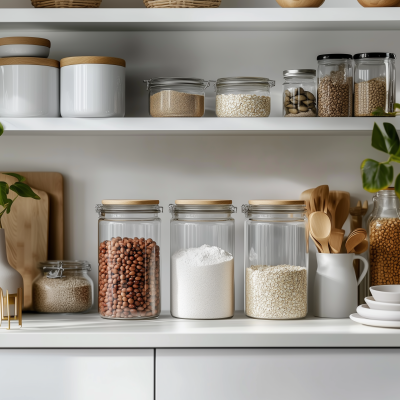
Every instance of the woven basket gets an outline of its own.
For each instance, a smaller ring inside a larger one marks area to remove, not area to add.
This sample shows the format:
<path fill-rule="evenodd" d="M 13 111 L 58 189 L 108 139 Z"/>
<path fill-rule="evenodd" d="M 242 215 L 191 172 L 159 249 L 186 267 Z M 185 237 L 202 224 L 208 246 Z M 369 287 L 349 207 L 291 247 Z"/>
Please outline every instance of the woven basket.
<path fill-rule="evenodd" d="M 98 8 L 103 0 L 31 0 L 34 7 L 39 8 Z"/>
<path fill-rule="evenodd" d="M 220 5 L 222 0 L 144 0 L 144 4 L 145 4 L 147 8 L 218 8 Z"/>

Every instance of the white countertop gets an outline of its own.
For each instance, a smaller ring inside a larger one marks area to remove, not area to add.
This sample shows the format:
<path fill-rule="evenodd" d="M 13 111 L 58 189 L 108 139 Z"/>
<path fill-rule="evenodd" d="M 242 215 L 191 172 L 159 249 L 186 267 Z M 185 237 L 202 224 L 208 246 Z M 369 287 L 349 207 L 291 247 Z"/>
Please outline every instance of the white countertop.
<path fill-rule="evenodd" d="M 79 315 L 45 314 L 24 314 L 22 329 L 5 330 L 3 324 L 0 330 L 0 348 L 235 348 L 302 347 L 400 347 L 400 329 L 377 328 L 360 325 L 348 319 L 322 319 L 311 317 L 302 320 L 280 321 L 248 319 L 242 312 L 237 312 L 234 319 L 207 321 L 174 319 L 166 312 L 158 319 L 137 321 L 119 320 L 115 321 L 102 319 L 97 313 Z"/>

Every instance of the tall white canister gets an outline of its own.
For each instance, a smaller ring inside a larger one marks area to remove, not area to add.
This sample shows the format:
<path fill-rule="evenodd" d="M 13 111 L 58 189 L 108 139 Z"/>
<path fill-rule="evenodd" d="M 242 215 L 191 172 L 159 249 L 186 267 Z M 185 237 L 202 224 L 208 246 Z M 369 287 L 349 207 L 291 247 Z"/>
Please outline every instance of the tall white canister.
<path fill-rule="evenodd" d="M 61 113 L 62 117 L 93 117 L 97 118 L 106 117 L 124 117 L 125 113 L 125 68 L 126 64 L 123 59 L 108 57 L 100 57 L 89 56 L 85 57 L 72 57 L 61 59 Z"/>
<path fill-rule="evenodd" d="M 14 118 L 51 117 L 60 117 L 60 112 L 59 90 L 60 72 L 60 65 L 59 61 L 44 58 L 28 57 L 10 57 L 8 58 L 0 58 L 0 117 Z"/>

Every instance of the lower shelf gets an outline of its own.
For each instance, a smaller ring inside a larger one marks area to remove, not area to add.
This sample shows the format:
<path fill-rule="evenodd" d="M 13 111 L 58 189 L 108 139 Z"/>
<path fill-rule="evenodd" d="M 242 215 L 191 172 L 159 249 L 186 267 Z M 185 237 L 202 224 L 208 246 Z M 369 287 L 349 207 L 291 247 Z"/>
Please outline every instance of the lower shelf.
<path fill-rule="evenodd" d="M 5 135 L 70 136 L 106 136 L 111 135 L 128 136 L 161 135 L 203 136 L 224 135 L 228 136 L 237 135 L 267 136 L 271 135 L 338 136 L 371 136 L 374 122 L 381 124 L 385 122 L 390 122 L 400 129 L 400 119 L 392 118 L 304 118 L 300 119 L 292 118 L 226 118 L 107 118 L 103 119 L 95 118 L 4 118 L 0 117 L 0 121 L 5 129 Z"/>

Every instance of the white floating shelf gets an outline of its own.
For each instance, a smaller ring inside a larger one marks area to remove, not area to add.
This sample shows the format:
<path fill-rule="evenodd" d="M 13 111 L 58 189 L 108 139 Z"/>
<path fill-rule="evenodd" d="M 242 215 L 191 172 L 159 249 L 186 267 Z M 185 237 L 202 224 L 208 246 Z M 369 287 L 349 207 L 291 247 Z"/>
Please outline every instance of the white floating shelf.
<path fill-rule="evenodd" d="M 14 119 L 0 118 L 0 122 L 4 125 L 5 131 L 4 136 L 18 135 L 55 136 L 132 136 L 155 135 L 205 136 L 220 135 L 228 136 L 237 135 L 266 136 L 270 135 L 307 136 L 328 136 L 332 135 L 343 136 L 371 136 L 374 122 L 378 122 L 381 126 L 382 122 L 390 122 L 400 129 L 400 119 L 395 118 L 271 118 L 143 118 L 76 119 L 68 118 L 24 118 Z"/>
<path fill-rule="evenodd" d="M 122 9 L 20 9 L 1 9 L 0 18 L 0 29 L 8 31 L 30 31 L 34 30 L 43 31 L 250 31 L 294 31 L 391 30 L 400 30 L 400 8 L 357 8 L 283 9 L 279 8 L 201 9 L 140 9 L 136 8 Z"/>

